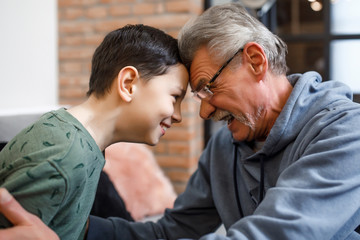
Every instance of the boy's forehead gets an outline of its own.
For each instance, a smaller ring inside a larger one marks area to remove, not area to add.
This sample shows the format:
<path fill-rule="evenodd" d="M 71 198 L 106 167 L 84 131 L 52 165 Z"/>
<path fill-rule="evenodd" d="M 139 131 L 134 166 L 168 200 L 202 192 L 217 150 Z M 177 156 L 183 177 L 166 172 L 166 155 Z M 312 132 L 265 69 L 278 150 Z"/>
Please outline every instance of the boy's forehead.
<path fill-rule="evenodd" d="M 160 78 L 167 82 L 163 82 L 163 83 L 179 90 L 181 90 L 182 94 L 186 92 L 188 85 L 189 79 L 189 75 L 188 71 L 184 65 L 182 64 L 177 64 L 175 65 L 170 67 L 166 74 L 161 77 Z"/>

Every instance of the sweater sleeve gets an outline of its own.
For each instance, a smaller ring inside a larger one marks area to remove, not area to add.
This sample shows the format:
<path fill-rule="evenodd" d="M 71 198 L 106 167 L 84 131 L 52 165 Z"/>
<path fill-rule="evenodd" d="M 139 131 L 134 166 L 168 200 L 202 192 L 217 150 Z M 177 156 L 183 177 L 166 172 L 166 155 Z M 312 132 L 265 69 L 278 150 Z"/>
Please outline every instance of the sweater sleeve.
<path fill-rule="evenodd" d="M 115 226 L 111 220 L 94 216 L 91 215 L 89 219 L 89 226 L 86 240 L 109 239 L 108 240 L 116 239 L 115 238 Z"/>

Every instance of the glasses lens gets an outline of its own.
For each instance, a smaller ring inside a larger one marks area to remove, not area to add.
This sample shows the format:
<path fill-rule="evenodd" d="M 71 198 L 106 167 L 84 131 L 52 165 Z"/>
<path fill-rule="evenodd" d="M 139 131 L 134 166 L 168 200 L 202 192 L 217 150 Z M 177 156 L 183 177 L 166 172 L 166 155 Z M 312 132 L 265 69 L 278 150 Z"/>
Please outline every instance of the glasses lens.
<path fill-rule="evenodd" d="M 210 99 L 213 94 L 206 85 L 204 88 L 203 88 L 199 91 L 195 91 L 193 95 L 193 98 L 198 101 L 205 100 L 206 100 Z"/>

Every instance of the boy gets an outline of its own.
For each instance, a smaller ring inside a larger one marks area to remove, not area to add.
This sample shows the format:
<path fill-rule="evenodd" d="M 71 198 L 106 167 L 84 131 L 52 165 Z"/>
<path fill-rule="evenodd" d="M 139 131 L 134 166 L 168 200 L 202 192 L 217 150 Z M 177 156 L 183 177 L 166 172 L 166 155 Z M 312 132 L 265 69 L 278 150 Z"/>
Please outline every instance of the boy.
<path fill-rule="evenodd" d="M 188 74 L 180 59 L 176 40 L 158 29 L 141 25 L 129 25 L 108 34 L 94 53 L 87 100 L 83 103 L 67 110 L 61 109 L 47 113 L 32 125 L 26 128 L 10 141 L 0 153 L 0 184 L 15 196 L 24 208 L 37 215 L 59 235 L 60 239 L 84 239 L 86 222 L 92 206 L 100 173 L 105 161 L 101 151 L 113 143 L 122 141 L 144 143 L 155 145 L 173 122 L 181 122 L 180 104 L 185 94 L 188 81 Z M 8 227 L 12 225 L 1 215 L 0 227 Z"/>

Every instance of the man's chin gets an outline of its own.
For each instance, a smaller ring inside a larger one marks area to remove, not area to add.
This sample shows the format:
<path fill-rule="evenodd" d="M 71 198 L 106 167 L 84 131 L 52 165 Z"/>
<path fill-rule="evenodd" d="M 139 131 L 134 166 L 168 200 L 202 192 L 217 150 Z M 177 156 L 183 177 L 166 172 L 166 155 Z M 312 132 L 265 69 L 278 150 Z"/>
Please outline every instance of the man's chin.
<path fill-rule="evenodd" d="M 248 133 L 249 129 L 247 126 L 241 123 L 235 119 L 229 124 L 227 126 L 229 130 L 232 134 L 233 139 L 235 139 L 236 141 L 240 141 L 247 140 L 245 139 L 249 136 L 245 134 Z"/>
<path fill-rule="evenodd" d="M 254 132 L 247 126 L 245 127 L 243 127 L 231 130 L 229 129 L 231 131 L 233 139 L 237 141 L 250 141 L 254 140 Z"/>
<path fill-rule="evenodd" d="M 237 132 L 233 132 L 231 131 L 233 139 L 237 141 L 241 141 L 246 140 L 246 136 L 242 135 L 244 134 L 240 134 Z"/>

